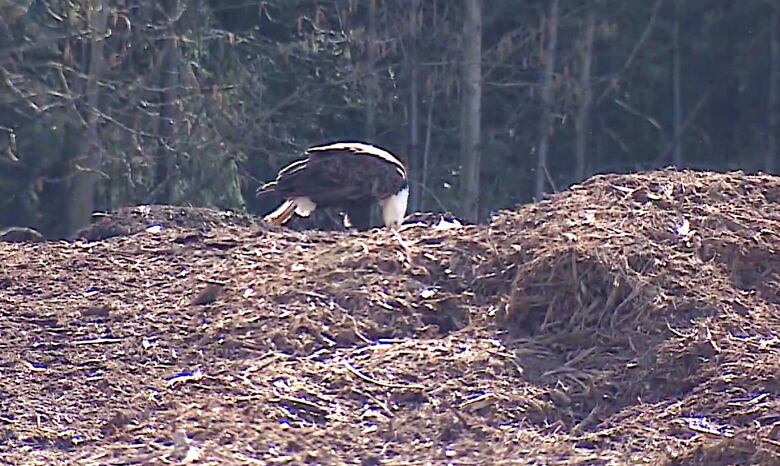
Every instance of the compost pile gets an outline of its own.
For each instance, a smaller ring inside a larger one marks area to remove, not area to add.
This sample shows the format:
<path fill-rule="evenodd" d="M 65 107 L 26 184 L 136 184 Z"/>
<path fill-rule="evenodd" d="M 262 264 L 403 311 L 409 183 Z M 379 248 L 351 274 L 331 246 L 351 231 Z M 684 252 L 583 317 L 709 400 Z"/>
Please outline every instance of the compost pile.
<path fill-rule="evenodd" d="M 75 233 L 74 238 L 90 241 L 102 240 L 117 236 L 129 235 L 158 228 L 182 228 L 202 230 L 209 230 L 216 227 L 237 225 L 244 226 L 252 226 L 258 224 L 259 220 L 250 215 L 234 212 L 187 206 L 142 205 L 121 208 L 114 212 L 102 212 L 93 214 L 94 220 L 92 224 Z"/>
<path fill-rule="evenodd" d="M 161 224 L 152 211 L 134 233 L 93 241 L 0 244 L 0 458 L 14 464 L 373 464 L 780 465 L 780 178 L 668 170 L 637 174 L 596 176 L 542 202 L 499 213 L 488 225 L 462 225 L 445 220 L 406 224 L 399 236 L 383 230 L 363 233 L 304 231 L 270 227 L 259 221 L 224 223 L 205 215 L 194 225 Z"/>

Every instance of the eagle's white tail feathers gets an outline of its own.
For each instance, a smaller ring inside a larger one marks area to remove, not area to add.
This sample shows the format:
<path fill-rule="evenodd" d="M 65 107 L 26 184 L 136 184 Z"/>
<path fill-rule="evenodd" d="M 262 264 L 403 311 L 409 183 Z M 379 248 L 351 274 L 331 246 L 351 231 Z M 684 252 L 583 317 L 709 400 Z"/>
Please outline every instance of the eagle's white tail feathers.
<path fill-rule="evenodd" d="M 409 194 L 409 189 L 406 187 L 396 194 L 381 200 L 379 203 L 382 209 L 384 225 L 393 229 L 398 229 L 405 218 Z"/>
<path fill-rule="evenodd" d="M 276 209 L 264 217 L 265 221 L 278 226 L 287 223 L 294 214 L 304 217 L 308 217 L 316 208 L 316 204 L 307 197 L 297 197 L 285 201 Z"/>
<path fill-rule="evenodd" d="M 264 219 L 267 222 L 278 226 L 283 224 L 287 222 L 291 217 L 295 209 L 295 203 L 291 200 L 286 200 L 278 207 L 273 211 L 265 216 Z"/>

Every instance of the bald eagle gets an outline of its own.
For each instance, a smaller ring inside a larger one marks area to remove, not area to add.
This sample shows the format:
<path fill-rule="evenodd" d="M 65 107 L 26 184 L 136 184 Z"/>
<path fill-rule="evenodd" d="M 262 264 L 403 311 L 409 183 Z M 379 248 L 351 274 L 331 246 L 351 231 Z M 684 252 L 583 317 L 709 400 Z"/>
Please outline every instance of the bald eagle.
<path fill-rule="evenodd" d="M 396 231 L 405 217 L 409 193 L 409 188 L 405 165 L 390 152 L 377 146 L 359 142 L 336 142 L 330 144 L 311 147 L 305 151 L 306 158 L 293 162 L 280 170 L 275 180 L 265 184 L 256 191 L 258 197 L 274 194 L 285 199 L 283 203 L 264 218 L 274 225 L 281 225 L 289 221 L 294 213 L 306 218 L 317 208 L 338 208 L 344 212 L 344 225 L 366 231 L 370 226 L 370 214 L 374 204 L 381 208 L 384 225 Z"/>

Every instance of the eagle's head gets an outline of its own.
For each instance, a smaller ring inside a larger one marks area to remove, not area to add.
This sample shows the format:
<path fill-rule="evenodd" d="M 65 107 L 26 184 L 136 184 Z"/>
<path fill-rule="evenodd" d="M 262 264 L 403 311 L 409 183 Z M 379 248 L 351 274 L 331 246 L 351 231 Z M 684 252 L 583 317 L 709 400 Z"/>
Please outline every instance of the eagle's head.
<path fill-rule="evenodd" d="M 407 183 L 399 192 L 379 201 L 385 226 L 395 230 L 399 229 L 405 217 L 406 213 L 409 194 L 409 188 Z"/>

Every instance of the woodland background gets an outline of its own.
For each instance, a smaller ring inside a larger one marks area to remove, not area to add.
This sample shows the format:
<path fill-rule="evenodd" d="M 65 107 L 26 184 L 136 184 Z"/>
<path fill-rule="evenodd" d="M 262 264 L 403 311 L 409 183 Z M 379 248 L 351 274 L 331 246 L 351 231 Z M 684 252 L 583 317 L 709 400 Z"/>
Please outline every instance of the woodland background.
<path fill-rule="evenodd" d="M 470 220 L 485 220 L 492 211 L 536 199 L 597 173 L 634 171 L 668 166 L 777 172 L 780 66 L 777 0 L 163 0 L 0 0 L 0 226 L 34 226 L 50 237 L 65 237 L 89 222 L 92 211 L 145 203 L 209 206 L 264 214 L 273 207 L 256 203 L 253 190 L 308 146 L 338 139 L 362 139 L 382 145 L 400 155 L 409 165 L 413 183 L 410 211 L 450 211 Z"/>

